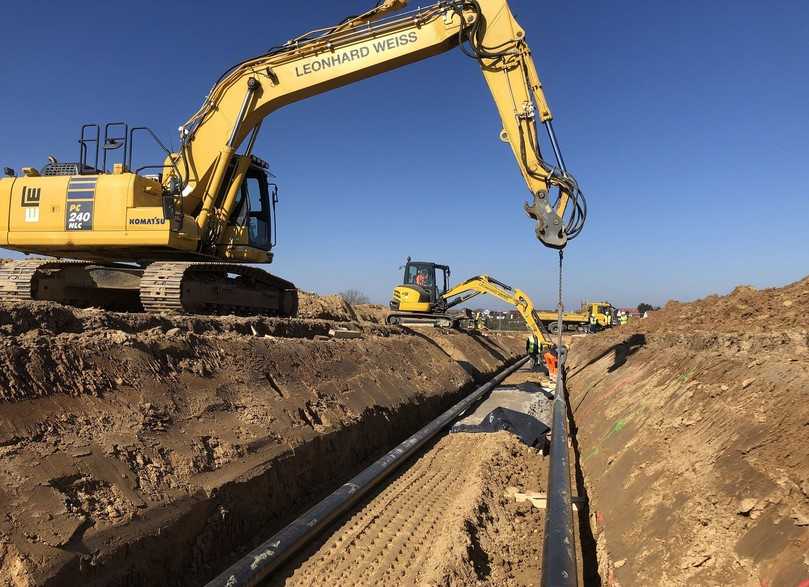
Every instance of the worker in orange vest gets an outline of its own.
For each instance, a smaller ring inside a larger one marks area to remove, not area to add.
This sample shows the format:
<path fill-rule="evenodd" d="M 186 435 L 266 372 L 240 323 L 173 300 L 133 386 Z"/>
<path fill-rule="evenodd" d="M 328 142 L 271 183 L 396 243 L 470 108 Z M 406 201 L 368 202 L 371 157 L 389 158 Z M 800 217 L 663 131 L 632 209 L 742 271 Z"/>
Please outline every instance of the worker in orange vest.
<path fill-rule="evenodd" d="M 557 376 L 558 360 L 558 353 L 555 347 L 551 347 L 544 353 L 543 358 L 546 366 L 548 370 L 549 377 L 553 380 L 555 380 Z"/>

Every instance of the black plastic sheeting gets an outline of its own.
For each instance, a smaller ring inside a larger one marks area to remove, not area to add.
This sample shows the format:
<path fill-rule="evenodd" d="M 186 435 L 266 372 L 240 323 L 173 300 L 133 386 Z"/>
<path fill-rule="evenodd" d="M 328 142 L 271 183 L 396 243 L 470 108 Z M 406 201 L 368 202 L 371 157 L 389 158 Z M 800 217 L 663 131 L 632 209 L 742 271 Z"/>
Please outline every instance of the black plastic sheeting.
<path fill-rule="evenodd" d="M 547 442 L 547 434 L 551 428 L 532 415 L 504 407 L 497 407 L 487 414 L 479 425 L 457 423 L 451 429 L 452 433 L 464 432 L 469 433 L 491 433 L 501 431 L 508 431 L 515 435 L 528 446 L 542 448 Z"/>

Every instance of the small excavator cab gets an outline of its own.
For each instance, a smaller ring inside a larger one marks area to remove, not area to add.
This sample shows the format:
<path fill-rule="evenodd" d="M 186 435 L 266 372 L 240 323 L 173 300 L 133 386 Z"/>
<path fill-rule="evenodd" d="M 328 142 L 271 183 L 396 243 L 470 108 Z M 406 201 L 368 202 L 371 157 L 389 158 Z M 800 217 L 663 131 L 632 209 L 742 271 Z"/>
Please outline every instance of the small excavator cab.
<path fill-rule="evenodd" d="M 415 286 L 424 290 L 428 298 L 420 301 L 435 304 L 444 292 L 446 292 L 449 286 L 449 282 L 450 270 L 448 266 L 440 265 L 430 262 L 411 261 L 409 258 L 405 266 L 403 283 L 406 285 Z"/>
<path fill-rule="evenodd" d="M 426 313 L 440 311 L 444 303 L 442 295 L 449 289 L 450 268 L 445 265 L 441 265 L 430 262 L 413 261 L 408 257 L 404 269 L 403 283 L 394 289 L 393 299 L 390 303 L 391 309 L 405 311 Z"/>

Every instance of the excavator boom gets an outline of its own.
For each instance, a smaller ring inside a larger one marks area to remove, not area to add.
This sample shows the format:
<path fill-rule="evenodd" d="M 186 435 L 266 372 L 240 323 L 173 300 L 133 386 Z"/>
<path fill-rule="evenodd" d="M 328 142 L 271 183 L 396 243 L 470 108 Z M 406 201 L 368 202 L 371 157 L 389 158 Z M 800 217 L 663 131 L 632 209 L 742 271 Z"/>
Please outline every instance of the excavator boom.
<path fill-rule="evenodd" d="M 532 334 L 536 338 L 539 348 L 548 348 L 553 346 L 548 333 L 537 316 L 534 304 L 530 297 L 520 289 L 514 288 L 486 275 L 480 275 L 471 278 L 446 291 L 442 296 L 446 302 L 446 308 L 450 308 L 480 294 L 488 294 L 504 302 L 514 306 L 521 315 Z"/>
<path fill-rule="evenodd" d="M 232 201 L 216 201 L 233 154 L 246 138 L 257 132 L 262 121 L 273 111 L 294 102 L 444 52 L 459 45 L 479 63 L 502 120 L 501 139 L 509 143 L 534 201 L 525 210 L 537 222 L 536 235 L 543 244 L 559 249 L 581 229 L 585 204 L 574 178 L 566 171 L 551 122 L 552 117 L 523 30 L 513 17 L 506 0 L 446 0 L 392 17 L 388 13 L 407 4 L 404 0 L 388 0 L 372 10 L 332 27 L 300 36 L 271 51 L 233 66 L 213 87 L 201 108 L 181 127 L 182 148 L 171 163 L 180 175 L 184 208 L 202 207 L 195 220 L 200 233 L 207 232 L 215 214 L 222 221 L 230 216 Z M 541 155 L 537 134 L 537 121 L 547 128 L 557 163 L 549 164 Z M 553 203 L 551 192 L 554 187 L 559 192 Z"/>

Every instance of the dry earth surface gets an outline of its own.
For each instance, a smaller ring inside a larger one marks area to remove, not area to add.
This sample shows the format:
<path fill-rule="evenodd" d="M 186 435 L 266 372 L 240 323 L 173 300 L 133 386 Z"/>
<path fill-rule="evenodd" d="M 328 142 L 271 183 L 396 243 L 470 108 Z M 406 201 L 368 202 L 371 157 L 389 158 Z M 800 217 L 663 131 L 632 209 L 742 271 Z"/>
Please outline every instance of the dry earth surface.
<path fill-rule="evenodd" d="M 412 464 L 405 464 L 396 477 L 327 532 L 327 538 L 309 548 L 269 581 L 266 585 L 292 587 L 339 585 L 381 585 L 407 587 L 414 585 L 454 586 L 481 585 L 497 587 L 537 586 L 541 570 L 541 554 L 543 543 L 544 511 L 514 498 L 515 492 L 546 492 L 547 463 L 538 450 L 527 446 L 508 432 L 477 434 L 462 433 L 445 435 L 423 451 Z M 539 374 L 524 367 L 507 378 L 503 385 L 523 385 L 531 387 L 538 393 Z"/>
<path fill-rule="evenodd" d="M 601 577 L 607 585 L 745 585 L 765 587 L 806 585 L 809 578 L 809 317 L 809 278 L 783 288 L 761 290 L 741 286 L 725 297 L 713 296 L 688 304 L 671 302 L 648 318 L 602 334 L 575 339 L 568 367 L 571 407 L 575 415 L 579 459 L 591 501 L 592 524 L 598 543 Z"/>
<path fill-rule="evenodd" d="M 370 306 L 352 308 L 338 298 L 301 295 L 301 319 L 288 319 L 146 315 L 72 309 L 46 302 L 0 305 L 0 585 L 199 585 L 253 546 L 256 538 L 278 528 L 461 397 L 463 393 L 516 358 L 525 344 L 520 334 L 482 337 L 431 329 L 414 331 L 382 324 L 383 308 Z M 347 328 L 361 332 L 360 338 L 337 340 L 327 338 L 331 328 Z"/>
<path fill-rule="evenodd" d="M 215 574 L 517 356 L 523 348 L 523 334 L 481 336 L 385 326 L 381 306 L 350 307 L 339 298 L 303 294 L 300 319 L 166 316 L 75 310 L 48 303 L 0 305 L 0 585 L 198 585 Z M 598 335 L 574 338 L 569 363 L 570 405 L 577 427 L 573 446 L 586 488 L 601 580 L 606 585 L 698 585 L 803 586 L 809 575 L 809 318 L 808 279 L 783 288 L 758 291 L 748 287 L 688 304 L 672 302 L 651 317 Z M 342 526 L 282 578 L 294 584 L 317 584 L 323 576 L 369 584 L 528 585 L 538 574 L 542 513 L 506 498 L 505 486 L 542 490 L 543 461 L 507 434 L 445 437 Z M 359 339 L 331 340 L 327 334 L 333 327 L 360 331 Z"/>

